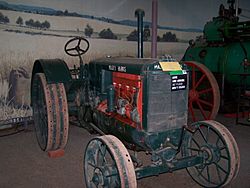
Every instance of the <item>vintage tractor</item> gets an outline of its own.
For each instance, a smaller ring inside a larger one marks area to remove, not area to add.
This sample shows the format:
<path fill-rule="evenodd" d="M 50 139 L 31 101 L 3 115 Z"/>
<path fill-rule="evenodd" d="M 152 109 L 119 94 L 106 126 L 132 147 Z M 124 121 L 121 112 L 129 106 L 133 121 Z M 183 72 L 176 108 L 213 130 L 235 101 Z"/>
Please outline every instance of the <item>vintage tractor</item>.
<path fill-rule="evenodd" d="M 206 23 L 204 27 L 203 36 L 197 38 L 196 41 L 191 40 L 188 48 L 183 58 L 184 63 L 190 67 L 192 80 L 193 83 L 189 95 L 189 107 L 190 111 L 199 108 L 205 118 L 208 119 L 216 114 L 221 103 L 221 110 L 229 112 L 230 107 L 232 110 L 232 102 L 238 98 L 239 88 L 249 89 L 250 85 L 250 21 L 239 22 L 239 16 L 243 9 L 239 9 L 237 3 L 235 4 L 235 0 L 228 0 L 229 8 L 227 9 L 222 5 L 220 5 L 219 12 L 219 16 L 213 18 L 213 20 Z M 216 78 L 216 81 L 209 72 L 210 70 Z M 220 94 L 221 96 L 221 102 L 217 99 Z M 218 87 L 216 82 L 218 82 L 220 93 L 219 92 Z M 211 113 L 204 114 L 208 111 Z"/>
<path fill-rule="evenodd" d="M 187 70 L 177 62 L 171 59 L 110 57 L 94 60 L 87 64 L 83 62 L 82 56 L 89 48 L 89 43 L 84 37 L 76 37 L 66 42 L 65 51 L 69 56 L 77 56 L 81 59 L 79 68 L 70 69 L 62 59 L 40 59 L 35 61 L 32 74 L 31 89 L 31 98 L 35 128 L 38 142 L 42 150 L 49 152 L 56 152 L 64 149 L 68 138 L 69 120 L 74 119 L 80 125 L 92 133 L 101 134 L 88 142 L 84 156 L 84 175 L 87 188 L 95 187 L 116 188 L 137 188 L 137 179 L 153 176 L 186 168 L 191 177 L 199 184 L 206 187 L 218 187 L 227 185 L 237 176 L 240 164 L 240 156 L 237 144 L 230 132 L 221 124 L 212 120 L 200 121 L 187 125 L 188 107 L 189 76 Z M 137 16 L 143 16 L 143 11 L 139 10 Z M 141 157 L 144 152 L 149 160 L 145 160 L 145 156 Z M 142 49 L 142 45 L 138 45 L 138 49 Z"/>
<path fill-rule="evenodd" d="M 85 182 L 88 188 L 97 187 L 129 187 L 133 188 L 137 187 L 137 179 L 156 175 L 186 168 L 191 177 L 199 184 L 206 187 L 216 187 L 228 185 L 238 174 L 240 163 L 240 156 L 238 146 L 230 132 L 221 124 L 212 120 L 196 122 L 187 126 L 188 90 L 188 73 L 178 62 L 161 59 L 109 57 L 92 61 L 88 64 L 84 64 L 81 56 L 88 51 L 89 43 L 85 38 L 77 37 L 67 42 L 65 46 L 66 54 L 80 57 L 80 67 L 70 70 L 64 61 L 59 59 L 40 59 L 35 61 L 32 74 L 32 88 L 31 93 L 35 128 L 38 142 L 42 150 L 49 152 L 63 149 L 68 141 L 69 117 L 76 117 L 79 124 L 91 132 L 95 132 L 101 135 L 90 140 L 85 150 L 84 161 Z M 137 152 L 147 152 L 150 160 L 145 163 L 137 157 Z M 86 46 L 82 47 L 84 42 Z"/>

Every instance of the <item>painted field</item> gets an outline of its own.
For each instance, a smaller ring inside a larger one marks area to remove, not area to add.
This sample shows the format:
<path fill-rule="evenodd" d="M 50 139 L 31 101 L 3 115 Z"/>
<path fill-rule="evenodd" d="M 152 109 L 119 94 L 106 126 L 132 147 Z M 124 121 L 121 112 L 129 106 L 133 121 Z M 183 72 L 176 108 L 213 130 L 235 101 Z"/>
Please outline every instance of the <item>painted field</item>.
<path fill-rule="evenodd" d="M 79 17 L 57 16 L 51 16 L 35 14 L 20 12 L 4 10 L 0 10 L 4 15 L 8 16 L 10 20 L 10 24 L 15 25 L 16 25 L 16 21 L 19 16 L 23 17 L 24 22 L 30 19 L 33 19 L 34 21 L 39 20 L 37 21 L 43 22 L 46 20 L 50 22 L 51 26 L 50 30 L 54 30 L 58 32 L 62 31 L 65 32 L 71 31 L 72 32 L 83 32 L 87 24 L 89 24 L 94 30 L 94 32 L 99 32 L 104 29 L 111 28 L 112 31 L 116 34 L 128 35 L 128 34 L 136 28 L 134 27 L 127 26 L 109 23 L 91 19 L 79 18 Z M 185 40 L 193 39 L 197 36 L 202 34 L 201 33 L 191 32 L 176 31 L 159 29 L 158 31 L 158 35 L 161 36 L 165 33 L 171 31 L 169 32 L 175 33 L 178 39 Z"/>
<path fill-rule="evenodd" d="M 2 78 L 6 78 L 6 77 L 11 69 L 21 66 L 26 68 L 31 71 L 32 66 L 35 59 L 42 58 L 62 58 L 70 65 L 74 64 L 78 64 L 78 58 L 70 57 L 65 54 L 64 49 L 64 45 L 70 39 L 65 37 L 61 37 L 38 35 L 32 35 L 21 33 L 5 32 L 7 31 L 0 30 L 1 41 L 0 50 L 0 63 L 1 67 L 0 74 Z M 95 39 L 89 39 L 90 44 L 90 48 L 88 52 L 84 55 L 84 60 L 88 62 L 93 59 L 104 57 L 108 55 L 115 56 L 136 56 L 137 52 L 137 43 L 133 42 L 117 40 Z M 182 57 L 188 45 L 187 43 L 158 43 L 158 55 L 169 54 L 178 59 Z M 151 42 L 145 42 L 144 47 L 145 57 L 150 57 Z"/>

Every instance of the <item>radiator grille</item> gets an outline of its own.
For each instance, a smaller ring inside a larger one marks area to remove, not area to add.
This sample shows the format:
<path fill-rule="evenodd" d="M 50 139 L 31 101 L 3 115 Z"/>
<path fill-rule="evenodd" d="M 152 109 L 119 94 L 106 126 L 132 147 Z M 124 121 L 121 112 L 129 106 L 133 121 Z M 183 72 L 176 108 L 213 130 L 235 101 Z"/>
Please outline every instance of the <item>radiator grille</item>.
<path fill-rule="evenodd" d="M 148 132 L 159 132 L 177 128 L 179 128 L 186 124 L 187 120 L 187 105 L 188 99 L 187 90 L 171 91 L 171 76 L 165 73 L 157 74 L 150 73 L 148 78 L 148 105 L 147 126 Z"/>

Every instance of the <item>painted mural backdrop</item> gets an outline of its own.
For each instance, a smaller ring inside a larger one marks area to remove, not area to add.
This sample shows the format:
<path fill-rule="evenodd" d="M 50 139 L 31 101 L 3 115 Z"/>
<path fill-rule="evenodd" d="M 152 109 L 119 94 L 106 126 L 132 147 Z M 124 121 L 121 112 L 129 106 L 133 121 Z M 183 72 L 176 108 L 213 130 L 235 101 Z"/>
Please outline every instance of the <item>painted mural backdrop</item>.
<path fill-rule="evenodd" d="M 75 36 L 82 36 L 87 37 L 90 43 L 90 49 L 83 59 L 87 62 L 93 59 L 109 55 L 114 56 L 136 56 L 137 52 L 136 35 L 136 20 L 134 13 L 137 8 L 141 8 L 145 10 L 144 35 L 145 33 L 144 57 L 150 57 L 151 25 L 151 0 L 55 0 L 6 0 L 0 2 L 0 68 L 0 119 L 13 113 L 3 108 L 9 106 L 10 102 L 6 102 L 10 90 L 8 82 L 10 70 L 20 67 L 25 69 L 25 74 L 30 74 L 34 60 L 38 58 L 62 58 L 71 66 L 78 63 L 78 58 L 73 58 L 66 55 L 64 51 L 64 44 L 71 38 Z M 226 4 L 227 0 L 211 0 L 207 1 L 193 0 L 158 0 L 159 9 L 158 20 L 158 56 L 165 54 L 169 54 L 180 60 L 188 46 L 188 41 L 202 35 L 203 25 L 213 17 L 218 15 L 218 8 L 221 3 Z M 239 2 L 241 7 L 250 7 L 250 2 L 247 0 L 243 0 Z M 29 91 L 28 84 L 22 86 L 24 91 Z M 244 19 L 248 19 L 246 15 Z"/>

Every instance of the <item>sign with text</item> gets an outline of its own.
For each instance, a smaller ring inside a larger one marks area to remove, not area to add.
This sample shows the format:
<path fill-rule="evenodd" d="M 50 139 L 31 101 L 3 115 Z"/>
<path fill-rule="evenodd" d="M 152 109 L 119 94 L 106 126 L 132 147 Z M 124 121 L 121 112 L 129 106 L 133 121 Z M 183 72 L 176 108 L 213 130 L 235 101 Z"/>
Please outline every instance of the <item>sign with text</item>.
<path fill-rule="evenodd" d="M 185 90 L 187 87 L 187 74 L 184 74 L 180 75 L 171 75 L 171 91 Z"/>

